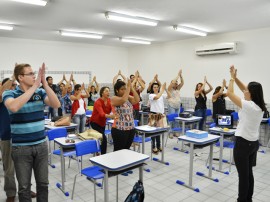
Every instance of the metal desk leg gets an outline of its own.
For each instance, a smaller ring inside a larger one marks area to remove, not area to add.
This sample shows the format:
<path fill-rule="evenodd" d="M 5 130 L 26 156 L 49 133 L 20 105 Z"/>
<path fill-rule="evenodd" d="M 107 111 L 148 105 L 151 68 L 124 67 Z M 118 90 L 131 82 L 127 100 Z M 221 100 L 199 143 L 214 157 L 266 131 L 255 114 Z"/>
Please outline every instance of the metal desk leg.
<path fill-rule="evenodd" d="M 164 152 L 165 145 L 164 136 L 165 136 L 163 131 L 162 136 L 162 149 L 161 156 L 161 160 L 160 160 L 157 158 L 153 158 L 154 161 L 157 161 L 166 165 L 169 165 L 169 162 L 165 162 L 164 160 L 164 156 L 165 150 Z"/>
<path fill-rule="evenodd" d="M 63 150 L 62 146 L 60 146 L 60 150 L 61 166 L 61 176 L 62 184 L 58 183 L 55 185 L 66 195 L 64 196 L 69 196 L 69 193 L 67 192 L 65 192 L 65 163 L 63 154 Z"/>
<path fill-rule="evenodd" d="M 106 169 L 104 169 L 105 173 L 104 180 L 104 196 L 105 202 L 108 202 L 109 200 L 109 194 L 108 179 L 108 170 Z"/>
<path fill-rule="evenodd" d="M 209 171 L 208 176 L 205 176 L 205 174 L 201 172 L 196 172 L 196 175 L 207 178 L 208 179 L 215 181 L 213 182 L 218 182 L 220 181 L 216 178 L 212 178 L 212 169 L 213 153 L 213 144 L 210 145 L 209 161 Z"/>
<path fill-rule="evenodd" d="M 145 154 L 145 133 L 142 133 L 142 153 Z M 146 172 L 150 172 L 150 169 L 149 168 L 145 168 L 144 169 Z M 151 152 L 152 152 L 152 151 L 151 150 Z"/>
<path fill-rule="evenodd" d="M 219 162 L 219 170 L 218 171 L 222 172 L 222 166 L 223 152 L 224 137 L 224 135 L 222 134 L 219 135 L 221 136 L 219 142 L 220 140 L 220 147 Z"/>
<path fill-rule="evenodd" d="M 176 147 L 173 148 L 174 150 L 186 153 L 187 155 L 189 152 L 184 150 L 184 143 L 182 140 L 181 145 L 181 149 L 180 149 Z M 186 122 L 182 121 L 182 133 L 181 134 L 182 136 L 185 135 L 185 123 Z"/>
<path fill-rule="evenodd" d="M 194 143 L 190 143 L 190 155 L 189 170 L 189 183 L 188 185 L 183 182 L 179 180 L 176 181 L 177 184 L 184 186 L 197 192 L 199 192 L 201 191 L 197 188 L 192 187 L 192 183 L 193 171 L 193 167 L 194 151 Z"/>

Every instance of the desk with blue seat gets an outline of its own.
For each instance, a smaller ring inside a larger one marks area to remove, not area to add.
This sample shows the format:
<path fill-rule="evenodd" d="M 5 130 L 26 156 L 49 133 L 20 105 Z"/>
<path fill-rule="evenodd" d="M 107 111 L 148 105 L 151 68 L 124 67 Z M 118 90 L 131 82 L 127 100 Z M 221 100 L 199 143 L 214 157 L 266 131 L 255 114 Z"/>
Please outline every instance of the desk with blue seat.
<path fill-rule="evenodd" d="M 221 172 L 225 174 L 230 174 L 227 172 L 223 172 L 222 170 L 223 156 L 224 140 L 224 136 L 234 136 L 236 130 L 234 129 L 230 129 L 227 131 L 221 128 L 217 127 L 212 127 L 214 128 L 209 128 L 209 132 L 212 133 L 220 135 L 220 141 L 219 139 L 220 145 L 219 162 L 219 169 L 216 169 L 216 171 Z"/>
<path fill-rule="evenodd" d="M 208 137 L 200 139 L 192 138 L 185 135 L 183 136 L 178 137 L 179 140 L 190 144 L 190 149 L 189 153 L 190 157 L 189 162 L 189 183 L 187 184 L 184 182 L 180 180 L 177 180 L 176 183 L 180 185 L 184 186 L 197 192 L 201 192 L 200 191 L 198 188 L 194 188 L 192 185 L 193 173 L 193 168 L 194 150 L 194 145 L 208 145 L 210 142 L 210 152 L 209 171 L 208 176 L 205 176 L 203 173 L 199 172 L 195 173 L 199 176 L 207 178 L 216 182 L 218 182 L 218 179 L 214 178 L 212 178 L 212 165 L 213 149 L 213 145 L 220 137 L 216 135 L 214 135 L 208 134 Z"/>
<path fill-rule="evenodd" d="M 90 158 L 90 160 L 93 164 L 98 166 L 104 169 L 105 174 L 104 177 L 104 201 L 107 202 L 109 201 L 109 185 L 108 181 L 109 177 L 110 174 L 115 175 L 117 176 L 117 200 L 115 201 L 118 201 L 118 175 L 123 171 L 123 173 L 126 169 L 139 167 L 139 179 L 142 183 L 143 181 L 143 170 L 144 162 L 150 157 L 147 155 L 143 154 L 130 150 L 124 149 L 122 150 L 121 150 L 109 153 L 99 156 Z"/>
<path fill-rule="evenodd" d="M 164 164 L 169 165 L 169 163 L 164 161 L 164 152 L 165 154 L 164 146 L 165 142 L 164 141 L 164 133 L 170 128 L 153 127 L 146 125 L 142 125 L 144 126 L 139 126 L 135 127 L 135 129 L 142 137 L 142 152 L 144 155 L 145 151 L 145 138 L 148 137 L 162 136 L 162 155 L 161 160 L 160 160 L 156 158 L 152 159 L 154 160 Z M 147 170 L 148 172 L 151 170 Z"/>

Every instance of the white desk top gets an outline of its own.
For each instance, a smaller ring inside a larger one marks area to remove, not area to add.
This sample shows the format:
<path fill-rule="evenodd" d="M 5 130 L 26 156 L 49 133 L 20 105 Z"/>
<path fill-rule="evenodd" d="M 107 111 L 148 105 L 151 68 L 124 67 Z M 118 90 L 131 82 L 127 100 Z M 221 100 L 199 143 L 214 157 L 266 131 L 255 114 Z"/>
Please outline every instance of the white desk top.
<path fill-rule="evenodd" d="M 86 115 L 87 118 L 91 118 L 92 114 L 90 115 Z"/>
<path fill-rule="evenodd" d="M 195 110 L 191 108 L 189 109 L 184 110 L 184 112 L 189 112 L 194 113 Z"/>
<path fill-rule="evenodd" d="M 140 126 L 136 126 L 135 129 L 139 131 L 146 132 L 158 132 L 167 131 L 168 129 L 169 128 L 154 127 L 152 127 L 148 125 L 144 125 Z"/>
<path fill-rule="evenodd" d="M 49 130 L 53 129 L 58 128 L 63 128 L 63 127 L 68 129 L 77 127 L 78 124 L 72 123 L 71 122 L 70 126 L 57 126 L 45 125 L 46 130 L 47 129 L 51 129 Z"/>
<path fill-rule="evenodd" d="M 109 153 L 99 156 L 90 158 L 90 161 L 94 164 L 111 171 L 119 171 L 133 166 L 142 163 L 149 158 L 149 156 L 144 154 L 139 153 L 131 150 L 124 149 L 118 151 Z"/>
<path fill-rule="evenodd" d="M 175 117 L 175 120 L 178 120 L 186 122 L 191 122 L 198 121 L 202 119 L 202 117 L 194 116 L 193 116 L 189 118 L 177 117 Z"/>
<path fill-rule="evenodd" d="M 214 128 L 209 128 L 210 133 L 211 132 L 215 132 L 227 135 L 234 135 L 236 130 L 237 129 L 229 129 L 228 131 L 224 131 L 222 128 L 216 127 L 212 127 Z"/>
<path fill-rule="evenodd" d="M 64 141 L 68 138 L 64 137 L 60 137 L 62 138 L 55 138 L 54 141 L 58 144 L 64 147 L 67 146 L 71 146 L 76 144 L 77 143 L 83 141 L 78 138 L 73 140 L 75 140 L 75 143 L 67 143 Z"/>
<path fill-rule="evenodd" d="M 263 123 L 267 123 L 269 118 L 262 118 L 264 119 L 260 122 Z"/>
<path fill-rule="evenodd" d="M 179 140 L 191 143 L 194 143 L 198 145 L 201 145 L 216 141 L 217 140 L 221 137 L 217 135 L 214 135 L 208 134 L 208 137 L 200 139 L 193 138 L 191 137 L 187 137 L 186 135 L 178 137 Z"/>
<path fill-rule="evenodd" d="M 114 119 L 111 119 L 105 122 L 108 124 L 112 124 L 111 125 L 114 123 Z"/>
<path fill-rule="evenodd" d="M 51 121 L 51 119 L 45 119 L 45 125 L 49 125 Z"/>

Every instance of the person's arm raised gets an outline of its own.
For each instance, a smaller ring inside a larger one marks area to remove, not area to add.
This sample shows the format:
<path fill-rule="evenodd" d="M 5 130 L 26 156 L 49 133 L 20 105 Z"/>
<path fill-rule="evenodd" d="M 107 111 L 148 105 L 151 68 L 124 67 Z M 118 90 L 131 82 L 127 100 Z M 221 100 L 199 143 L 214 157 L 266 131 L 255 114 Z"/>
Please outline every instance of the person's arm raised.
<path fill-rule="evenodd" d="M 128 100 L 131 87 L 131 83 L 129 79 L 128 79 L 125 92 L 122 97 L 117 96 L 113 96 L 111 99 L 111 102 L 112 106 L 119 106 L 123 104 Z"/>
<path fill-rule="evenodd" d="M 159 93 L 153 98 L 155 100 L 159 99 L 162 95 L 164 92 L 166 88 L 166 81 L 162 86 Z"/>
<path fill-rule="evenodd" d="M 235 82 L 241 91 L 247 90 L 247 86 L 242 82 L 240 80 L 237 76 L 237 68 L 236 70 L 233 64 L 230 68 L 230 70 L 231 78 L 235 80 Z"/>

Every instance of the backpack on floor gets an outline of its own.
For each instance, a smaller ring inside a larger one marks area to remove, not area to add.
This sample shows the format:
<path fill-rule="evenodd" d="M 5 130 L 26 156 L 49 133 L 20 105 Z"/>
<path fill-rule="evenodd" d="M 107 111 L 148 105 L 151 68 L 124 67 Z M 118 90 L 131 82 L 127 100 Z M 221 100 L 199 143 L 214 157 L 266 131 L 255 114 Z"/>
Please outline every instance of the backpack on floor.
<path fill-rule="evenodd" d="M 140 181 L 136 182 L 134 186 L 132 191 L 130 193 L 125 200 L 125 202 L 143 202 L 144 200 L 144 190 L 143 183 L 139 180 Z"/>

